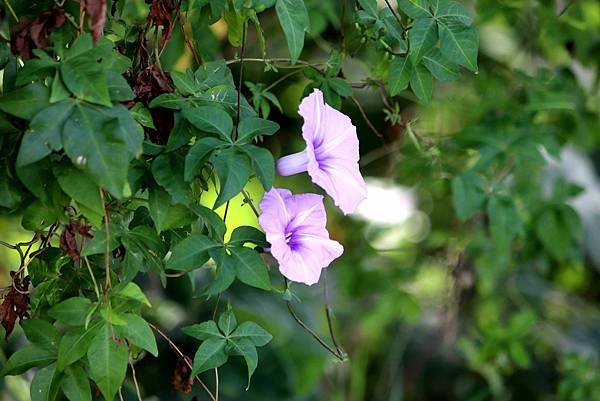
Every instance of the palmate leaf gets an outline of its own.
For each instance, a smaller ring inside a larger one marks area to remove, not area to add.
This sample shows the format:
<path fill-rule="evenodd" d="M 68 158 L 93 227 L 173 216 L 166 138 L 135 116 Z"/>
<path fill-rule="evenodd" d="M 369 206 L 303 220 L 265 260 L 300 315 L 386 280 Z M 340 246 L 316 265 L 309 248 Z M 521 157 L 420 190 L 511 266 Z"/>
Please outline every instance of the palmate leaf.
<path fill-rule="evenodd" d="M 49 92 L 48 88 L 40 83 L 33 83 L 23 87 L 4 94 L 0 98 L 0 110 L 4 112 L 20 118 L 29 120 L 35 115 L 49 105 Z"/>
<path fill-rule="evenodd" d="M 275 173 L 275 162 L 271 152 L 267 149 L 258 147 L 254 145 L 247 144 L 242 147 L 242 150 L 248 155 L 252 162 L 252 166 L 265 191 L 270 190 L 273 184 Z"/>
<path fill-rule="evenodd" d="M 430 72 L 422 65 L 418 65 L 415 69 L 410 81 L 410 85 L 412 90 L 422 104 L 428 105 L 430 101 L 432 96 L 433 84 L 432 76 Z"/>
<path fill-rule="evenodd" d="M 472 27 L 466 26 L 459 20 L 448 18 L 438 20 L 438 24 L 440 43 L 440 50 L 443 56 L 452 62 L 461 65 L 474 72 L 478 72 L 477 61 L 477 57 L 479 42 L 477 31 Z"/>
<path fill-rule="evenodd" d="M 185 160 L 184 179 L 187 181 L 191 181 L 195 176 L 199 174 L 201 169 L 205 164 L 212 152 L 222 147 L 227 145 L 227 143 L 218 138 L 206 137 L 197 140 L 187 153 Z"/>
<path fill-rule="evenodd" d="M 183 114 L 188 121 L 197 128 L 206 132 L 218 134 L 222 140 L 231 142 L 231 133 L 233 126 L 233 120 L 227 113 L 218 107 L 208 106 L 202 106 L 198 107 L 185 107 L 183 110 Z"/>
<path fill-rule="evenodd" d="M 249 248 L 243 247 L 235 248 L 231 248 L 231 254 L 234 259 L 237 273 L 237 278 L 242 282 L 253 287 L 269 291 L 271 290 L 271 284 L 267 268 L 265 263 L 259 254 L 255 251 Z"/>
<path fill-rule="evenodd" d="M 407 15 L 411 18 L 415 19 L 424 17 L 431 16 L 431 12 L 429 10 L 429 0 L 399 0 L 398 3 L 399 8 Z"/>
<path fill-rule="evenodd" d="M 230 339 L 229 343 L 232 344 L 233 352 L 238 355 L 243 356 L 247 366 L 248 377 L 247 390 L 249 387 L 251 378 L 258 364 L 258 355 L 256 349 L 256 347 L 251 340 L 244 338 L 238 338 L 234 339 Z"/>
<path fill-rule="evenodd" d="M 129 196 L 131 192 L 127 178 L 127 174 L 130 158 L 124 140 L 115 136 L 119 124 L 118 120 L 106 120 L 105 116 L 99 113 L 94 109 L 84 104 L 77 104 L 72 114 L 65 124 L 62 137 L 63 144 L 65 151 L 76 166 L 82 169 L 100 186 L 106 189 L 117 198 Z"/>
<path fill-rule="evenodd" d="M 78 98 L 93 103 L 106 106 L 111 106 L 111 100 L 109 92 L 107 78 L 99 63 L 95 60 L 84 57 L 76 57 L 67 60 L 61 63 L 60 69 L 62 80 L 66 87 Z"/>
<path fill-rule="evenodd" d="M 273 336 L 269 333 L 259 325 L 255 323 L 250 321 L 246 321 L 239 325 L 229 337 L 233 339 L 240 338 L 244 338 L 249 340 L 256 346 L 263 346 L 270 342 Z"/>
<path fill-rule="evenodd" d="M 185 334 L 195 338 L 202 341 L 212 337 L 223 338 L 223 336 L 218 329 L 217 325 L 214 321 L 210 320 L 202 323 L 189 326 L 182 328 L 182 330 Z"/>
<path fill-rule="evenodd" d="M 184 205 L 188 205 L 192 199 L 191 189 L 189 184 L 184 179 L 184 174 L 185 158 L 179 153 L 173 152 L 171 153 L 164 153 L 155 158 L 152 164 L 152 173 L 156 182 L 166 190 L 171 196 L 174 203 L 179 203 Z"/>
<path fill-rule="evenodd" d="M 45 108 L 35 115 L 29 124 L 29 128 L 23 137 L 17 159 L 17 166 L 19 167 L 34 163 L 48 155 L 53 150 L 57 151 L 62 149 L 62 143 L 61 134 L 64 123 L 71 114 L 74 103 L 70 100 L 65 100 Z"/>
<path fill-rule="evenodd" d="M 459 71 L 458 66 L 445 58 L 441 53 L 439 49 L 434 47 L 423 57 L 423 63 L 436 79 L 443 81 L 451 81 L 459 78 Z"/>
<path fill-rule="evenodd" d="M 172 205 L 170 195 L 161 186 L 155 185 L 149 188 L 149 195 L 148 199 L 149 211 L 158 233 L 174 228 L 181 227 L 189 224 L 193 221 L 194 217 L 193 213 L 186 207 L 182 205 Z"/>
<path fill-rule="evenodd" d="M 307 10 L 303 0 L 277 0 L 275 8 L 281 26 L 285 35 L 287 42 L 292 64 L 295 64 L 301 52 L 304 45 L 304 35 L 309 29 L 309 20 Z"/>
<path fill-rule="evenodd" d="M 279 124 L 275 123 L 275 122 L 256 117 L 248 117 L 241 120 L 238 129 L 238 134 L 237 143 L 246 143 L 251 141 L 254 137 L 262 135 L 272 135 L 280 129 Z"/>
<path fill-rule="evenodd" d="M 390 64 L 389 69 L 389 73 L 388 84 L 390 92 L 390 95 L 394 96 L 406 89 L 413 74 L 414 69 L 409 57 L 400 56 L 395 58 Z"/>
<path fill-rule="evenodd" d="M 229 336 L 234 329 L 235 329 L 237 325 L 237 321 L 233 312 L 230 308 L 228 310 L 220 315 L 218 322 L 218 326 L 225 336 Z"/>
<path fill-rule="evenodd" d="M 437 26 L 435 18 L 418 18 L 414 23 L 409 34 L 409 40 L 410 48 L 409 57 L 413 65 L 417 66 L 425 54 L 436 44 L 437 38 Z"/>
<path fill-rule="evenodd" d="M 210 369 L 218 367 L 224 364 L 228 358 L 225 352 L 226 341 L 224 338 L 212 337 L 203 342 L 198 349 L 194 357 L 192 375 L 198 374 Z"/>

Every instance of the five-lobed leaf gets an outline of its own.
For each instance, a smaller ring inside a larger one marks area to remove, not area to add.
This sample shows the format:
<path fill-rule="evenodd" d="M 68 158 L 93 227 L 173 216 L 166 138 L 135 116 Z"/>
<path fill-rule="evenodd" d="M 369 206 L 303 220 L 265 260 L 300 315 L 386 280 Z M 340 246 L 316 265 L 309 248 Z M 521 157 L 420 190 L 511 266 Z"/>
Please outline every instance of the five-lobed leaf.
<path fill-rule="evenodd" d="M 203 341 L 207 339 L 212 337 L 223 338 L 223 336 L 218 329 L 217 324 L 211 320 L 197 324 L 196 324 L 182 328 L 182 330 L 185 334 L 195 338 Z"/>
<path fill-rule="evenodd" d="M 224 364 L 228 358 L 225 352 L 226 341 L 224 338 L 212 337 L 202 342 L 194 357 L 192 375 L 198 374 L 210 369 L 216 368 Z"/>
<path fill-rule="evenodd" d="M 219 180 L 220 187 L 218 195 L 213 208 L 217 208 L 241 192 L 250 177 L 251 171 L 251 165 L 246 154 L 239 152 L 234 148 L 230 147 L 212 155 L 210 159 L 214 167 Z"/>

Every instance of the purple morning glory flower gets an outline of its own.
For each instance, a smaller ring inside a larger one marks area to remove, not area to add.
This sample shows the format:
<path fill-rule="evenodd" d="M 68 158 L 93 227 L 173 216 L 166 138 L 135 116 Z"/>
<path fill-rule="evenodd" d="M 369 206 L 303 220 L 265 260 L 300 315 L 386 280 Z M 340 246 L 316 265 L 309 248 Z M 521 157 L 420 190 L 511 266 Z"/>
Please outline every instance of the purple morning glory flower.
<path fill-rule="evenodd" d="M 277 172 L 283 176 L 287 176 L 307 171 L 313 182 L 323 188 L 333 199 L 335 204 L 346 214 L 354 212 L 361 201 L 366 198 L 366 184 L 360 173 L 358 164 L 359 156 L 359 143 L 355 127 L 348 116 L 336 110 L 324 102 L 322 92 L 316 88 L 310 95 L 303 99 L 299 107 L 299 113 L 304 119 L 302 134 L 307 145 L 304 151 L 280 158 L 277 163 Z"/>
<path fill-rule="evenodd" d="M 259 222 L 266 234 L 266 239 L 271 245 L 271 254 L 277 259 L 281 273 L 290 280 L 311 285 L 317 283 L 322 269 L 326 267 L 343 253 L 343 247 L 337 242 L 330 239 L 326 226 L 326 216 L 322 196 L 310 193 L 294 195 L 287 189 L 273 188 L 265 194 L 259 205 L 261 211 Z"/>

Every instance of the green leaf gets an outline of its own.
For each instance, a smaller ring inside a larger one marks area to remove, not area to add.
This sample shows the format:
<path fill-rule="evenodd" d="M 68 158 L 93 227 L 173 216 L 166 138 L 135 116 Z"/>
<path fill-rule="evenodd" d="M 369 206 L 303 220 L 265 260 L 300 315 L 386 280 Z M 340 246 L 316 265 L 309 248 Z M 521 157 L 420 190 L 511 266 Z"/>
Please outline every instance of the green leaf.
<path fill-rule="evenodd" d="M 109 70 L 105 71 L 108 87 L 109 96 L 112 101 L 117 102 L 123 102 L 135 99 L 135 95 L 132 90 L 125 78 L 120 73 L 113 71 Z"/>
<path fill-rule="evenodd" d="M 121 328 L 127 340 L 138 347 L 146 350 L 156 357 L 158 356 L 158 351 L 155 336 L 147 322 L 141 317 L 134 314 L 126 313 L 121 316 L 126 320 L 127 324 Z"/>
<path fill-rule="evenodd" d="M 478 72 L 477 61 L 477 57 L 479 42 L 477 31 L 473 27 L 468 27 L 458 21 L 449 19 L 444 19 L 439 21 L 438 25 L 439 29 L 440 45 L 440 50 L 443 56 L 450 61 L 463 66 L 474 72 Z"/>
<path fill-rule="evenodd" d="M 211 337 L 203 342 L 198 349 L 194 357 L 192 375 L 195 375 L 220 366 L 224 364 L 228 359 L 225 353 L 225 348 L 226 340 L 222 338 Z"/>
<path fill-rule="evenodd" d="M 243 356 L 247 366 L 248 375 L 248 379 L 247 390 L 249 387 L 251 378 L 258 364 L 258 357 L 255 345 L 248 339 L 242 338 L 238 338 L 240 339 L 231 340 L 231 343 L 236 354 Z"/>
<path fill-rule="evenodd" d="M 422 65 L 418 65 L 415 69 L 415 71 L 410 81 L 410 85 L 412 90 L 422 104 L 428 105 L 431 100 L 433 88 L 433 82 L 431 73 Z"/>
<path fill-rule="evenodd" d="M 29 346 L 18 349 L 15 353 L 14 352 L 5 363 L 0 376 L 13 375 L 19 375 L 34 367 L 38 367 L 38 368 L 46 366 L 56 361 L 56 352 L 51 351 L 35 346 Z"/>
<path fill-rule="evenodd" d="M 267 192 L 272 187 L 275 175 L 275 161 L 270 151 L 264 148 L 257 147 L 257 146 L 248 144 L 242 148 L 251 159 L 253 168 L 263 187 Z"/>
<path fill-rule="evenodd" d="M 263 247 L 267 247 L 268 243 L 263 232 L 254 227 L 248 226 L 242 226 L 235 228 L 231 235 L 228 245 L 231 246 L 243 246 L 244 244 L 249 242 Z"/>
<path fill-rule="evenodd" d="M 198 139 L 196 142 L 190 149 L 185 159 L 184 180 L 190 181 L 199 174 L 201 169 L 205 164 L 212 152 L 220 147 L 221 147 L 227 144 L 218 138 L 208 137 Z"/>
<path fill-rule="evenodd" d="M 217 241 L 222 242 L 226 231 L 226 227 L 222 219 L 212 210 L 208 208 L 201 205 L 191 205 L 189 209 L 199 217 L 199 221 L 198 222 L 202 224 L 201 228 L 206 227 L 210 235 Z"/>
<path fill-rule="evenodd" d="M 72 167 L 60 168 L 56 170 L 57 178 L 59 184 L 62 190 L 81 206 L 83 206 L 82 211 L 85 216 L 91 221 L 94 226 L 99 227 L 101 224 L 103 216 L 103 204 L 100 196 L 99 189 L 84 173 Z"/>
<path fill-rule="evenodd" d="M 535 229 L 537 236 L 549 254 L 559 262 L 565 261 L 575 235 L 571 231 L 565 221 L 561 212 L 555 208 L 546 208 L 537 219 L 535 225 Z"/>
<path fill-rule="evenodd" d="M 172 93 L 165 93 L 160 95 L 155 98 L 149 103 L 149 107 L 152 108 L 162 107 L 163 108 L 179 110 L 183 102 L 183 101 L 180 95 Z"/>
<path fill-rule="evenodd" d="M 66 87 L 78 98 L 93 103 L 110 107 L 112 105 L 109 92 L 107 78 L 99 63 L 92 59 L 85 57 L 76 57 L 65 60 L 61 65 L 60 69 L 62 80 Z"/>
<path fill-rule="evenodd" d="M 272 335 L 269 333 L 259 325 L 255 323 L 250 321 L 246 321 L 239 325 L 235 330 L 229 337 L 233 339 L 238 338 L 244 338 L 249 340 L 256 346 L 264 346 L 272 340 Z"/>
<path fill-rule="evenodd" d="M 398 0 L 398 5 L 403 12 L 411 18 L 415 19 L 424 17 L 431 16 L 431 14 L 428 8 L 428 0 Z"/>
<path fill-rule="evenodd" d="M 50 92 L 50 103 L 54 103 L 62 101 L 72 96 L 62 81 L 59 70 L 57 70 L 53 79 Z"/>
<path fill-rule="evenodd" d="M 408 57 L 398 56 L 390 63 L 389 70 L 388 83 L 391 96 L 394 96 L 406 89 L 413 74 L 414 69 Z"/>
<path fill-rule="evenodd" d="M 238 279 L 248 285 L 268 291 L 271 291 L 271 284 L 267 268 L 261 256 L 256 252 L 248 248 L 242 247 L 240 248 L 232 248 L 231 253 L 235 260 Z"/>
<path fill-rule="evenodd" d="M 86 243 L 81 253 L 83 257 L 97 254 L 101 254 L 105 253 L 106 249 L 106 239 L 105 228 L 103 225 L 100 229 L 95 232 L 94 237 L 90 241 Z M 109 250 L 112 251 L 118 247 L 120 243 L 121 231 L 121 226 L 114 223 L 109 223 Z"/>
<path fill-rule="evenodd" d="M 48 314 L 53 318 L 72 326 L 80 326 L 84 325 L 89 311 L 92 307 L 92 303 L 88 298 L 80 297 L 72 297 L 61 302 L 48 310 Z"/>
<path fill-rule="evenodd" d="M 154 125 L 152 117 L 149 111 L 143 104 L 138 102 L 132 107 L 129 111 L 134 120 L 143 126 L 150 128 L 155 129 L 155 125 Z"/>
<path fill-rule="evenodd" d="M 486 197 L 485 188 L 485 183 L 481 176 L 472 172 L 468 172 L 456 177 L 452 181 L 452 196 L 454 208 L 458 218 L 462 221 L 464 221 L 470 217 L 483 206 Z"/>
<path fill-rule="evenodd" d="M 56 368 L 56 364 L 54 363 L 37 371 L 31 382 L 30 391 L 31 401 L 53 401 L 57 399 L 60 388 L 60 376 Z"/>
<path fill-rule="evenodd" d="M 92 401 L 91 390 L 88 377 L 86 373 L 82 367 L 78 365 L 71 365 L 65 371 L 65 375 L 61 385 L 62 390 L 66 397 L 71 401 Z"/>
<path fill-rule="evenodd" d="M 59 345 L 58 360 L 58 367 L 60 371 L 82 358 L 87 352 L 94 337 L 95 337 L 99 330 L 101 322 L 96 322 L 86 329 L 83 327 L 79 327 L 71 330 L 64 334 Z"/>
<path fill-rule="evenodd" d="M 226 252 L 224 248 L 210 250 L 209 253 L 215 262 L 217 266 L 215 277 L 204 293 L 207 295 L 212 295 L 220 293 L 228 289 L 235 280 L 237 273 L 236 266 L 235 268 L 236 263 L 234 258 Z"/>
<path fill-rule="evenodd" d="M 180 93 L 184 95 L 193 95 L 197 94 L 200 90 L 199 86 L 195 80 L 194 74 L 189 70 L 185 71 L 187 72 L 173 71 L 170 74 L 174 84 L 178 91 Z"/>
<path fill-rule="evenodd" d="M 52 324 L 45 320 L 37 319 L 27 319 L 20 322 L 20 324 L 23 329 L 26 336 L 29 341 L 36 346 L 54 353 L 58 352 L 58 346 L 61 337 L 56 328 Z"/>
<path fill-rule="evenodd" d="M 218 329 L 217 325 L 214 321 L 210 320 L 199 324 L 196 324 L 182 328 L 182 331 L 187 335 L 195 338 L 202 341 L 208 339 L 212 337 L 219 338 L 223 338 L 223 336 Z"/>
<path fill-rule="evenodd" d="M 137 301 L 149 307 L 152 307 L 150 302 L 144 293 L 137 284 L 131 282 L 126 284 L 121 288 L 116 288 L 115 295 L 125 298 Z"/>
<path fill-rule="evenodd" d="M 441 0 L 432 0 L 432 7 L 435 17 L 441 19 L 453 19 L 458 21 L 467 26 L 469 26 L 472 24 L 473 20 L 463 5 L 455 1 Z"/>
<path fill-rule="evenodd" d="M 499 249 L 508 249 L 514 237 L 518 234 L 522 232 L 522 223 L 514 204 L 511 200 L 495 197 L 491 197 L 488 202 L 487 211 L 490 221 L 490 232 L 493 240 Z"/>
<path fill-rule="evenodd" d="M 39 112 L 48 106 L 49 102 L 49 89 L 40 83 L 33 83 L 26 86 L 7 93 L 3 93 L 0 97 L 0 110 L 7 113 L 23 119 L 29 120 Z"/>
<path fill-rule="evenodd" d="M 234 10 L 225 10 L 223 16 L 225 21 L 227 25 L 227 29 L 228 39 L 232 46 L 237 47 L 241 47 L 242 45 L 243 32 L 245 28 L 245 20 L 242 15 Z"/>
<path fill-rule="evenodd" d="M 112 336 L 110 325 L 104 325 L 91 342 L 87 355 L 88 362 L 90 370 L 90 375 L 106 400 L 113 400 L 118 390 L 125 378 L 128 360 L 128 349 L 124 342 L 117 344 Z"/>
<path fill-rule="evenodd" d="M 220 187 L 218 196 L 213 207 L 215 209 L 224 204 L 224 203 L 240 193 L 248 181 L 251 171 L 250 161 L 246 155 L 238 152 L 233 148 L 227 148 L 220 152 L 211 154 L 211 160 L 219 179 Z"/>
<path fill-rule="evenodd" d="M 117 140 L 123 141 L 126 145 L 131 157 L 138 157 L 142 154 L 144 137 L 143 129 L 133 118 L 127 109 L 122 105 L 116 105 L 111 108 L 100 107 L 96 106 L 91 106 L 92 109 L 104 116 L 107 121 L 115 119 L 119 121 L 115 126 L 114 135 Z"/>
<path fill-rule="evenodd" d="M 23 212 L 21 224 L 25 229 L 32 231 L 41 230 L 48 227 L 65 215 L 62 208 L 54 205 L 45 205 L 40 201 L 36 200 L 28 206 Z"/>
<path fill-rule="evenodd" d="M 375 0 L 359 0 L 359 3 L 364 10 L 370 15 L 374 18 L 376 18 L 378 14 L 377 11 L 377 1 Z"/>
<path fill-rule="evenodd" d="M 231 142 L 231 134 L 233 126 L 232 118 L 223 110 L 219 108 L 211 106 L 201 106 L 199 107 L 185 107 L 183 110 L 183 114 L 186 119 L 197 128 L 206 132 L 219 134 L 222 139 L 228 142 Z"/>
<path fill-rule="evenodd" d="M 250 141 L 255 137 L 261 135 L 272 135 L 277 132 L 280 128 L 279 124 L 275 123 L 275 122 L 256 117 L 248 117 L 241 120 L 238 129 L 238 136 L 237 143 L 246 143 Z"/>
<path fill-rule="evenodd" d="M 222 246 L 205 235 L 199 234 L 193 234 L 181 241 L 173 248 L 171 256 L 166 265 L 167 269 L 178 270 L 190 270 L 202 267 L 203 264 L 209 259 L 208 250 Z"/>
<path fill-rule="evenodd" d="M 129 157 L 126 145 L 120 140 L 116 138 L 114 133 L 117 129 L 119 124 L 116 119 L 106 123 L 104 116 L 87 106 L 79 104 L 65 124 L 62 138 L 65 151 L 74 164 L 89 174 L 96 184 L 106 189 L 117 198 L 129 196 L 131 192 L 127 178 Z"/>
<path fill-rule="evenodd" d="M 225 336 L 229 336 L 230 333 L 234 330 L 237 325 L 237 321 L 233 312 L 230 308 L 229 310 L 220 315 L 218 322 L 218 326 Z"/>
<path fill-rule="evenodd" d="M 194 217 L 193 213 L 187 208 L 181 205 L 171 205 L 171 196 L 161 187 L 155 185 L 149 188 L 149 197 L 148 201 L 150 214 L 155 224 L 156 229 L 159 233 L 173 228 L 182 227 L 189 224 L 193 221 Z"/>
<path fill-rule="evenodd" d="M 26 62 L 22 68 L 18 72 L 16 82 L 15 82 L 18 87 L 31 82 L 45 79 L 48 75 L 53 75 L 55 69 L 58 64 L 59 63 L 52 59 L 33 59 Z"/>
<path fill-rule="evenodd" d="M 307 10 L 303 0 L 277 0 L 275 8 L 281 26 L 284 32 L 288 46 L 292 64 L 295 64 L 301 53 L 304 43 L 304 33 L 309 31 L 309 18 Z"/>
<path fill-rule="evenodd" d="M 437 39 L 436 21 L 432 18 L 420 18 L 415 21 L 409 33 L 409 42 L 410 48 L 409 57 L 413 65 L 417 66 L 423 57 L 429 50 L 435 46 Z"/>
<path fill-rule="evenodd" d="M 184 179 L 185 158 L 177 153 L 163 153 L 154 159 L 152 166 L 152 173 L 157 183 L 165 189 L 171 196 L 174 203 L 180 203 L 187 206 L 192 201 L 192 197 L 190 185 Z"/>
<path fill-rule="evenodd" d="M 459 70 L 456 64 L 449 61 L 443 56 L 438 48 L 432 48 L 423 58 L 423 63 L 436 79 L 443 81 L 452 81 L 459 78 Z"/>

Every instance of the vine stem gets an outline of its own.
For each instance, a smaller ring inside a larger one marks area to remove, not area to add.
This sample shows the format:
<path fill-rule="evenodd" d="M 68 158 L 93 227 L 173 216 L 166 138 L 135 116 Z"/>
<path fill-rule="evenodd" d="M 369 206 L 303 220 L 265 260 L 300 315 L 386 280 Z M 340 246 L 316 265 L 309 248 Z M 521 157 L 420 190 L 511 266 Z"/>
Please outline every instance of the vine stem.
<path fill-rule="evenodd" d="M 9 1 L 10 0 L 4 0 L 5 5 L 6 3 L 7 8 L 12 16 L 15 20 L 17 23 L 19 20 L 19 19 L 14 10 L 12 6 Z"/>
<path fill-rule="evenodd" d="M 98 300 L 101 298 L 98 285 L 88 260 L 87 257 L 84 256 L 84 260 L 91 277 Z"/>
<path fill-rule="evenodd" d="M 189 363 L 182 351 L 178 348 L 170 338 L 152 323 L 148 323 L 151 328 L 165 340 L 174 351 L 175 351 L 188 367 L 191 370 L 193 370 L 193 366 Z M 217 399 L 204 382 L 196 375 L 194 377 L 201 385 L 213 401 L 218 401 Z"/>
<path fill-rule="evenodd" d="M 265 92 L 268 91 L 280 83 L 292 76 L 302 71 L 301 69 L 297 69 L 297 70 L 291 72 L 281 77 L 272 83 L 264 89 Z"/>
<path fill-rule="evenodd" d="M 105 250 L 105 276 L 106 274 L 105 290 L 107 291 L 111 288 L 110 271 L 110 255 L 109 257 L 110 249 L 110 240 L 109 223 L 109 219 L 107 210 L 107 206 L 105 200 L 104 192 L 101 187 L 99 191 L 103 207 L 104 220 L 105 232 L 105 243 L 106 241 Z"/>
<path fill-rule="evenodd" d="M 269 63 L 284 62 L 291 63 L 291 58 L 245 58 L 244 61 L 249 62 Z M 307 61 L 303 60 L 297 60 L 296 63 L 297 65 L 282 66 L 278 66 L 278 68 L 302 68 L 305 66 L 310 66 L 314 68 L 317 68 L 326 64 L 325 62 L 311 63 Z M 238 63 L 242 61 L 239 59 L 233 59 L 231 60 L 227 60 L 226 63 L 228 65 Z"/>
<path fill-rule="evenodd" d="M 338 344 L 333 327 L 332 318 L 332 310 L 330 306 L 330 301 L 328 287 L 328 276 L 327 269 L 324 269 L 323 273 L 324 285 L 324 295 L 325 309 L 328 327 L 331 339 L 334 346 L 336 350 L 339 355 L 344 355 L 345 353 Z"/>
<path fill-rule="evenodd" d="M 132 359 L 131 352 L 130 355 L 129 362 L 132 372 L 132 376 L 134 384 L 136 391 L 137 397 L 139 401 L 143 401 L 141 394 L 140 389 L 137 378 L 135 367 Z"/>
<path fill-rule="evenodd" d="M 308 325 L 301 320 L 294 310 L 290 301 L 286 301 L 287 307 L 290 314 L 297 323 L 310 335 L 324 348 L 331 354 L 340 361 L 343 362 L 346 360 L 346 356 L 329 346 L 325 341 L 320 338 L 318 334 L 313 331 Z M 288 280 L 284 276 L 286 290 L 288 287 Z"/>
<path fill-rule="evenodd" d="M 242 41 L 240 55 L 240 69 L 238 79 L 237 101 L 236 120 L 236 129 L 234 130 L 232 139 L 234 142 L 237 140 L 238 132 L 238 127 L 240 122 L 241 104 L 241 94 L 243 78 L 244 55 L 245 51 L 246 39 L 247 23 L 248 22 L 244 21 L 242 35 Z"/>

